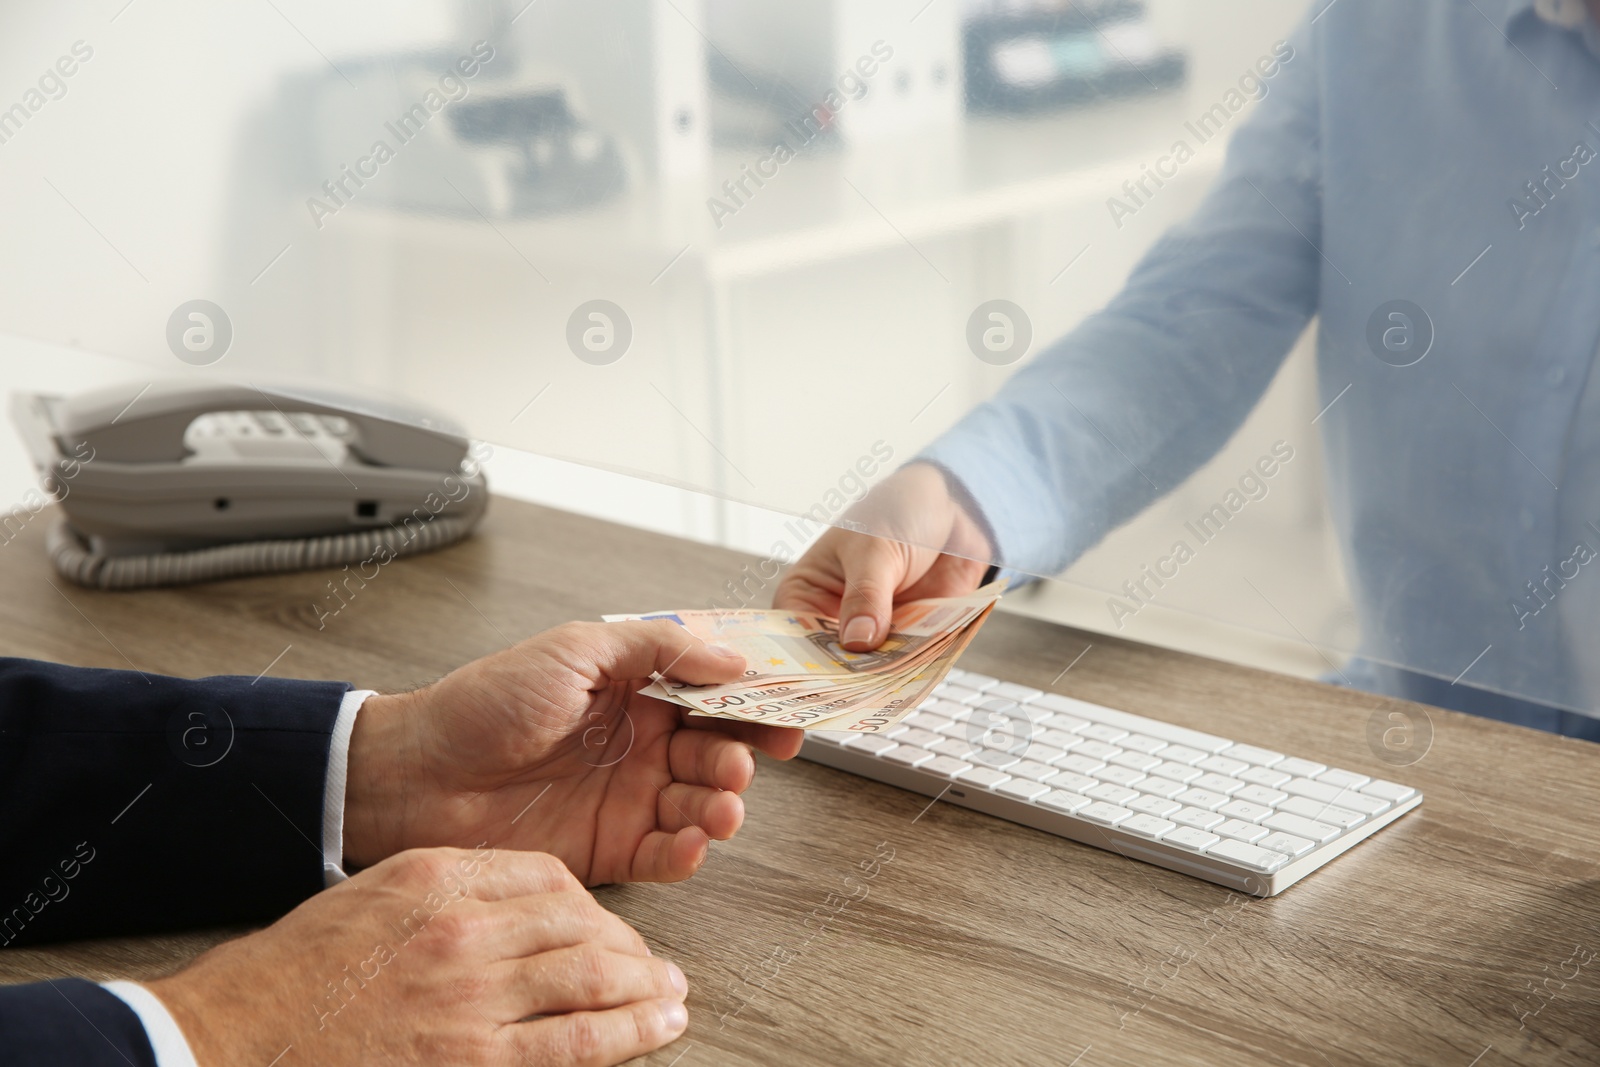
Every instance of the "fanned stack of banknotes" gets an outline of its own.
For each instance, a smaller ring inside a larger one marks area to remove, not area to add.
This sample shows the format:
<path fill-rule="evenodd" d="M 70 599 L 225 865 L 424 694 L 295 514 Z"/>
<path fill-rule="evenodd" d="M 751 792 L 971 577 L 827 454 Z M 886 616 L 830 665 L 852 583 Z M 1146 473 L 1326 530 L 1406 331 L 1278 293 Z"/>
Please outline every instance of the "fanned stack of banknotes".
<path fill-rule="evenodd" d="M 1003 587 L 997 582 L 962 597 L 924 599 L 903 604 L 892 613 L 889 637 L 871 652 L 845 651 L 838 638 L 838 620 L 824 615 L 757 609 L 672 611 L 633 615 L 605 615 L 604 621 L 663 620 L 674 622 L 704 641 L 729 646 L 746 657 L 745 678 L 730 684 L 693 686 L 659 677 L 641 692 L 689 708 L 693 714 L 807 730 L 846 730 L 881 733 L 921 705 L 942 681 L 995 606 Z"/>

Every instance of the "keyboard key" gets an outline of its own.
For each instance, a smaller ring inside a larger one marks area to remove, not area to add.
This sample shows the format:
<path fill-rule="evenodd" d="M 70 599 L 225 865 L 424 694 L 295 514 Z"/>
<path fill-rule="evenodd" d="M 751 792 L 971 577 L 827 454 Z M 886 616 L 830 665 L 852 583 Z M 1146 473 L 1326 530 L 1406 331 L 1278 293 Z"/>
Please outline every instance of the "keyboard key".
<path fill-rule="evenodd" d="M 1345 829 L 1349 829 L 1367 820 L 1366 814 L 1302 797 L 1289 797 L 1278 806 L 1279 810 L 1324 823 L 1333 824 Z"/>
<path fill-rule="evenodd" d="M 1122 753 L 1123 750 L 1110 744 L 1094 740 L 1088 740 L 1079 744 L 1073 753 L 1102 760 L 1107 760 L 1111 757 Z"/>
<path fill-rule="evenodd" d="M 1070 754 L 1057 761 L 1054 765 L 1059 768 L 1081 774 L 1091 774 L 1105 766 L 1104 761 L 1074 754 Z"/>
<path fill-rule="evenodd" d="M 1165 843 L 1172 844 L 1195 851 L 1204 851 L 1219 843 L 1220 839 L 1215 835 L 1187 826 L 1181 826 L 1165 834 L 1162 839 Z"/>
<path fill-rule="evenodd" d="M 977 690 L 985 690 L 999 684 L 998 679 L 969 670 L 963 670 L 961 684 Z"/>
<path fill-rule="evenodd" d="M 1282 786 L 1284 792 L 1326 802 L 1335 802 L 1347 791 L 1339 787 L 1328 785 L 1305 778 L 1293 778 Z"/>
<path fill-rule="evenodd" d="M 952 684 L 940 685 L 935 694 L 943 699 L 966 705 L 973 705 L 985 699 L 983 692 Z"/>
<path fill-rule="evenodd" d="M 1262 823 L 1268 829 L 1307 838 L 1318 843 L 1326 843 L 1341 834 L 1340 828 L 1332 824 L 1318 821 L 1286 812 L 1279 811 L 1264 819 Z"/>
<path fill-rule="evenodd" d="M 1051 788 L 1041 782 L 1013 777 L 995 787 L 997 793 L 1026 801 L 1031 801 L 1049 792 Z"/>
<path fill-rule="evenodd" d="M 1049 716 L 1045 721 L 1046 725 L 1052 728 L 1073 733 L 1090 724 L 1089 720 L 1071 715 L 1057 713 Z"/>
<path fill-rule="evenodd" d="M 985 767 L 974 767 L 955 775 L 956 779 L 961 782 L 986 788 L 993 788 L 1003 782 L 1009 780 L 1009 776 L 1000 771 Z"/>
<path fill-rule="evenodd" d="M 1201 776 L 1203 772 L 1194 767 L 1168 761 L 1159 764 L 1150 771 L 1150 773 L 1181 782 L 1190 782 Z"/>
<path fill-rule="evenodd" d="M 1358 789 L 1373 781 L 1370 777 L 1353 772 L 1336 769 L 1330 769 L 1316 776 L 1317 781 L 1347 789 Z"/>
<path fill-rule="evenodd" d="M 1285 758 L 1284 754 L 1243 744 L 1236 744 L 1225 750 L 1224 754 L 1230 758 L 1244 761 L 1253 765 L 1268 767 L 1272 766 Z"/>
<path fill-rule="evenodd" d="M 1270 807 L 1274 807 L 1286 798 L 1288 794 L 1259 785 L 1248 785 L 1231 795 L 1236 800 L 1241 800 Z"/>
<path fill-rule="evenodd" d="M 1004 770 L 1019 762 L 1021 757 L 1010 753 L 987 748 L 980 748 L 967 757 L 968 762 L 985 767 L 997 770 Z"/>
<path fill-rule="evenodd" d="M 1047 793 L 1040 797 L 1034 802 L 1041 806 L 1069 813 L 1075 813 L 1091 805 L 1091 801 L 1087 797 L 1077 793 L 1058 789 Z"/>
<path fill-rule="evenodd" d="M 1374 780 L 1360 788 L 1360 793 L 1392 803 L 1397 804 L 1409 799 L 1417 792 L 1413 788 L 1395 783 L 1382 780 Z"/>
<path fill-rule="evenodd" d="M 927 709 L 948 719 L 964 720 L 971 715 L 971 708 L 958 702 L 941 699 L 936 701 L 932 707 Z"/>
<path fill-rule="evenodd" d="M 847 739 L 842 743 L 848 748 L 863 750 L 874 755 L 880 755 L 896 746 L 895 741 L 869 733 L 861 733 Z"/>
<path fill-rule="evenodd" d="M 890 734 L 897 743 L 904 745 L 911 745 L 921 748 L 925 748 L 930 744 L 935 743 L 940 740 L 940 735 L 918 727 L 909 727 L 899 734 Z"/>
<path fill-rule="evenodd" d="M 1112 803 L 1098 801 L 1090 804 L 1077 813 L 1079 818 L 1102 825 L 1114 826 L 1129 818 L 1134 814 L 1127 809 Z"/>
<path fill-rule="evenodd" d="M 1128 731 L 1098 723 L 1091 723 L 1077 731 L 1081 735 L 1096 741 L 1114 743 L 1127 736 Z"/>
<path fill-rule="evenodd" d="M 1136 798 L 1139 794 L 1134 790 L 1113 784 L 1102 782 L 1091 788 L 1083 791 L 1086 796 L 1113 804 L 1121 805 Z"/>
<path fill-rule="evenodd" d="M 1174 798 L 1190 806 L 1214 811 L 1227 802 L 1229 798 L 1225 795 L 1200 789 L 1191 788 Z"/>
<path fill-rule="evenodd" d="M 1270 832 L 1266 829 L 1253 823 L 1235 819 L 1230 819 L 1213 828 L 1213 832 L 1224 838 L 1250 843 L 1257 841 L 1264 837 Z"/>
<path fill-rule="evenodd" d="M 1131 810 L 1163 818 L 1181 809 L 1182 805 L 1174 801 L 1146 794 L 1142 794 L 1123 805 Z"/>
<path fill-rule="evenodd" d="M 961 760 L 967 760 L 970 755 L 977 750 L 976 746 L 963 738 L 953 737 L 947 737 L 929 746 L 929 750 L 937 754 L 951 757 Z"/>
<path fill-rule="evenodd" d="M 941 727 L 949 726 L 951 719 L 928 710 L 918 710 L 909 715 L 904 721 L 907 725 L 932 733 L 937 733 Z"/>
<path fill-rule="evenodd" d="M 1146 777 L 1143 773 L 1120 766 L 1108 765 L 1094 772 L 1091 776 L 1101 780 L 1127 787 L 1132 786 Z"/>
<path fill-rule="evenodd" d="M 1207 855 L 1219 857 L 1247 868 L 1262 872 L 1270 872 L 1288 861 L 1286 856 L 1281 852 L 1263 848 L 1237 840 L 1224 840 L 1207 849 Z"/>
<path fill-rule="evenodd" d="M 1179 744 L 1169 744 L 1161 752 L 1163 759 L 1170 762 L 1188 765 L 1192 765 L 1207 757 L 1209 753 Z"/>
<path fill-rule="evenodd" d="M 1176 828 L 1175 823 L 1144 813 L 1135 813 L 1117 824 L 1120 830 L 1153 839 L 1160 839 L 1168 832 Z"/>
<path fill-rule="evenodd" d="M 985 692 L 1021 702 L 1033 700 L 1043 695 L 1041 690 L 1013 683 L 1001 681 Z"/>
<path fill-rule="evenodd" d="M 1162 762 L 1159 758 L 1142 752 L 1126 750 L 1119 755 L 1111 758 L 1107 762 L 1143 773 L 1148 771 Z"/>
<path fill-rule="evenodd" d="M 1345 792 L 1338 800 L 1337 805 L 1371 816 L 1378 814 L 1389 809 L 1391 805 L 1388 801 L 1365 793 Z"/>
<path fill-rule="evenodd" d="M 1162 777 L 1150 776 L 1140 780 L 1136 786 L 1141 792 L 1164 798 L 1171 798 L 1186 790 L 1186 785 Z"/>
<path fill-rule="evenodd" d="M 1241 771 L 1247 769 L 1250 765 L 1243 761 L 1222 756 L 1211 756 L 1195 764 L 1203 770 L 1229 776 L 1235 776 Z"/>
<path fill-rule="evenodd" d="M 970 768 L 970 764 L 958 759 L 944 755 L 938 755 L 926 763 L 920 765 L 919 769 L 939 776 L 952 778 L 961 772 Z"/>
<path fill-rule="evenodd" d="M 806 740 L 836 746 L 853 737 L 859 736 L 853 732 L 841 731 L 811 731 L 806 734 Z"/>
<path fill-rule="evenodd" d="M 1257 843 L 1258 847 L 1282 853 L 1289 857 L 1299 856 L 1311 850 L 1314 846 L 1313 842 L 1304 838 L 1281 832 L 1276 832 L 1271 834 Z"/>
<path fill-rule="evenodd" d="M 1215 773 L 1208 773 L 1195 780 L 1191 783 L 1192 787 L 1219 793 L 1230 796 L 1245 786 L 1244 782 L 1238 779 Z"/>
<path fill-rule="evenodd" d="M 888 762 L 910 767 L 918 767 L 929 762 L 935 758 L 935 754 L 926 750 L 906 745 L 900 745 L 880 758 Z"/>
<path fill-rule="evenodd" d="M 1019 751 L 1022 758 L 1036 762 L 1048 764 L 1052 764 L 1064 757 L 1067 753 L 1063 750 L 1046 744 L 1035 742 L 1027 745 Z"/>
<path fill-rule="evenodd" d="M 1234 819 L 1250 823 L 1258 823 L 1265 819 L 1273 813 L 1273 808 L 1244 801 L 1232 801 L 1217 809 L 1219 813 Z"/>
<path fill-rule="evenodd" d="M 1123 748 L 1151 755 L 1160 752 L 1169 747 L 1167 742 L 1141 734 L 1129 734 L 1118 742 Z"/>
<path fill-rule="evenodd" d="M 1190 807 L 1186 807 L 1168 816 L 1172 821 L 1201 830 L 1208 830 L 1226 821 L 1224 816 L 1212 812 Z"/>
<path fill-rule="evenodd" d="M 1070 771 L 1062 771 L 1045 780 L 1053 789 L 1080 792 L 1104 784 L 1096 779 Z"/>
<path fill-rule="evenodd" d="M 973 739 L 982 747 L 997 750 L 1014 752 L 1020 756 L 1029 743 L 1026 724 L 1019 724 L 1020 728 L 1015 730 L 1002 727 L 991 728 L 979 733 L 977 726 L 970 732 L 977 735 Z"/>
<path fill-rule="evenodd" d="M 1037 782 L 1042 782 L 1057 773 L 1057 768 L 1035 761 L 1025 759 L 1007 769 L 1007 773 L 1015 777 Z"/>
<path fill-rule="evenodd" d="M 1051 746 L 1063 750 L 1071 750 L 1081 743 L 1085 739 L 1075 734 L 1058 728 L 1047 728 L 1033 738 L 1034 742 Z"/>
<path fill-rule="evenodd" d="M 1325 765 L 1308 760 L 1296 758 L 1287 758 L 1274 765 L 1274 769 L 1298 777 L 1313 777 L 1328 769 Z"/>
<path fill-rule="evenodd" d="M 1237 776 L 1243 780 L 1270 788 L 1276 788 L 1291 779 L 1292 776 L 1277 770 L 1263 767 L 1252 766 Z"/>

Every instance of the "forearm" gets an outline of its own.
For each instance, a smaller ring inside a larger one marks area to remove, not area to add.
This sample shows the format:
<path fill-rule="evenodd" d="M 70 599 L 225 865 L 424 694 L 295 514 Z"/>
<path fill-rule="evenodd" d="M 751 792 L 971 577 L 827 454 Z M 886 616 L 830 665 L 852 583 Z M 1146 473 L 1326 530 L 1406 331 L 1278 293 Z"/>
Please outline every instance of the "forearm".
<path fill-rule="evenodd" d="M 1316 307 L 1326 265 L 1320 254 L 1319 75 L 1310 32 L 1295 37 L 1295 55 L 1232 145 L 1224 172 L 1192 219 L 1169 232 L 1148 253 L 1114 301 L 1020 370 L 990 402 L 982 404 L 922 454 L 964 483 L 993 530 L 1000 559 L 1010 568 L 1051 575 L 1159 495 L 1176 487 L 1220 448 L 1256 403 Z"/>

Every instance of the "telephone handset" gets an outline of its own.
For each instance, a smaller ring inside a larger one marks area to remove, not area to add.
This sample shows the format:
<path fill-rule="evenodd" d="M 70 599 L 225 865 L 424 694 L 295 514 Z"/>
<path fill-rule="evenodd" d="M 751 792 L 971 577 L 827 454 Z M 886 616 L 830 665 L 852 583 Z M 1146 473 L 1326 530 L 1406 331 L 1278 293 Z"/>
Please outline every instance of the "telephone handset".
<path fill-rule="evenodd" d="M 12 416 L 66 521 L 51 534 L 50 550 L 59 570 L 75 581 L 108 588 L 202 580 L 246 573 L 358 562 L 386 545 L 390 558 L 445 545 L 468 534 L 487 506 L 487 488 L 480 465 L 488 446 L 473 447 L 458 426 L 437 413 L 321 391 L 170 380 L 126 383 L 69 397 L 15 393 Z"/>

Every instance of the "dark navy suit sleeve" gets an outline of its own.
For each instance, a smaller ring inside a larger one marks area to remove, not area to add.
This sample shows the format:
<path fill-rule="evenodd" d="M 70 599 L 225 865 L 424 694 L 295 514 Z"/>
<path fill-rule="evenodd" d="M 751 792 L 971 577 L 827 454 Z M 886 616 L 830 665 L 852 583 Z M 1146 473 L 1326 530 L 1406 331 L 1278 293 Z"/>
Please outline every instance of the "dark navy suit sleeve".
<path fill-rule="evenodd" d="M 322 821 L 327 755 L 333 726 L 347 684 L 222 676 L 195 680 L 0 658 L 0 946 L 273 920 L 323 887 Z"/>
<path fill-rule="evenodd" d="M 156 1067 L 156 1058 L 138 1016 L 122 1000 L 93 983 L 77 978 L 0 989 L 0 1060 L 10 1067 L 149 1067 Z"/>

